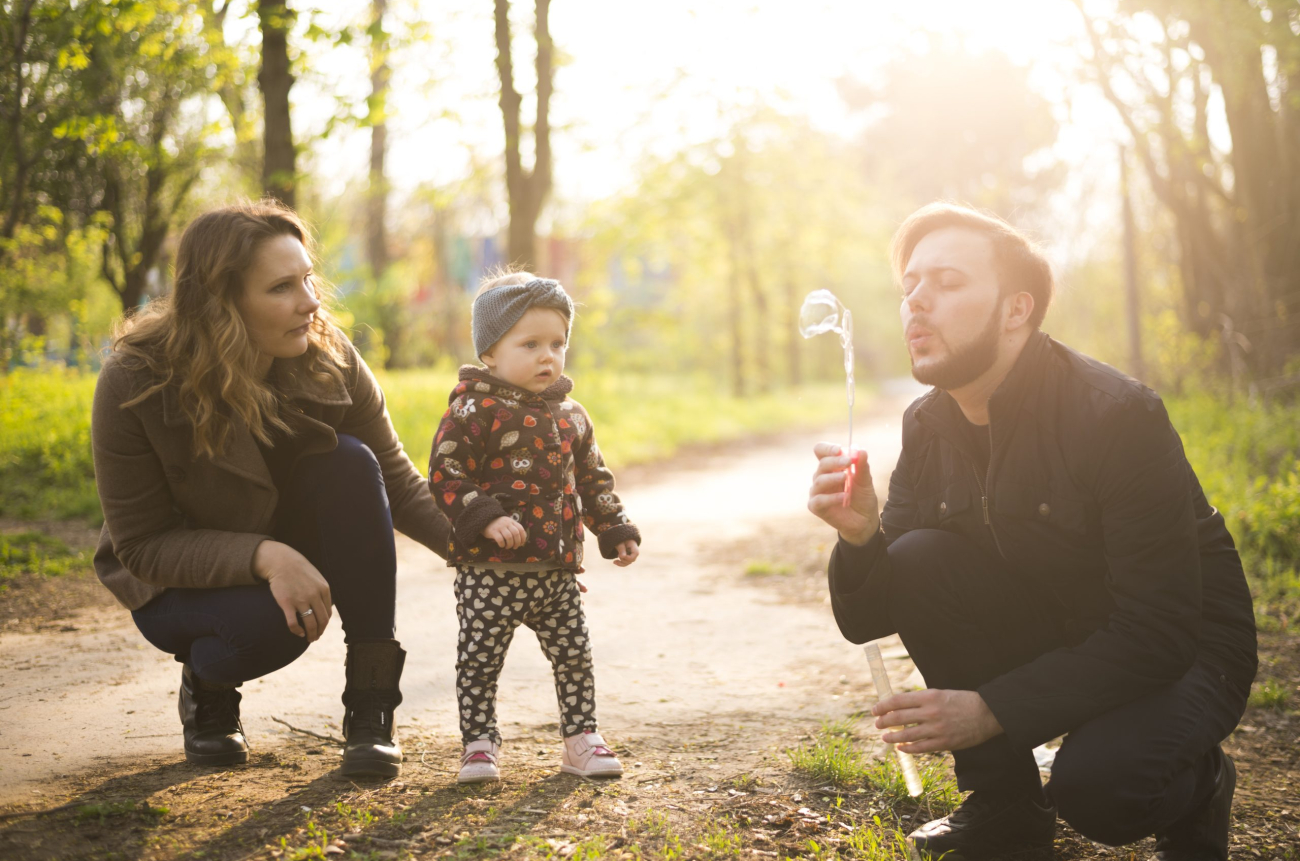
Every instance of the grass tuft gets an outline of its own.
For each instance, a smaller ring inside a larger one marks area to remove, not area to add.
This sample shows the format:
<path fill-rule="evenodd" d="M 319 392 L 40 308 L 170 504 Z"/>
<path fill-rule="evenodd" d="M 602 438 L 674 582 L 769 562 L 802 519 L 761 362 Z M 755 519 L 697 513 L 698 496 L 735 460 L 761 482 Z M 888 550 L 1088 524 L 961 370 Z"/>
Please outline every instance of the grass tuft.
<path fill-rule="evenodd" d="M 1249 707 L 1282 711 L 1287 708 L 1289 700 L 1289 691 L 1276 680 L 1270 679 L 1262 682 L 1258 682 L 1253 685 L 1248 702 Z"/>
<path fill-rule="evenodd" d="M 869 758 L 858 747 L 853 737 L 854 721 L 825 722 L 810 745 L 787 751 L 793 767 L 820 781 L 826 781 L 839 788 L 866 788 L 875 792 L 890 806 L 908 803 L 910 799 L 902 772 L 896 757 L 891 754 L 882 759 Z M 915 757 L 924 788 L 923 797 L 931 810 L 938 810 L 941 815 L 955 808 L 960 801 L 960 794 L 944 760 L 926 756 Z"/>

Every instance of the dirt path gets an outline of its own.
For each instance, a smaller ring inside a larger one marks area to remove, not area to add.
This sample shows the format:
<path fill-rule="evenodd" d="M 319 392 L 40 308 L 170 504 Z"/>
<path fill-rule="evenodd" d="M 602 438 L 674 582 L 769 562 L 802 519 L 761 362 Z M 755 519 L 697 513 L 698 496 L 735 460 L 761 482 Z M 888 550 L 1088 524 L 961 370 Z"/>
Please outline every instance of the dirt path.
<path fill-rule="evenodd" d="M 646 538 L 639 563 L 624 571 L 593 555 L 583 581 L 591 588 L 586 598 L 597 664 L 598 708 L 608 738 L 640 736 L 666 726 L 706 726 L 723 718 L 769 725 L 807 724 L 860 709 L 871 697 L 870 676 L 860 651 L 840 638 L 822 595 L 792 596 L 744 573 L 747 566 L 761 571 L 774 538 L 806 544 L 818 565 L 829 550 L 830 534 L 804 508 L 814 442 L 834 432 L 790 436 L 632 471 L 620 478 L 621 493 Z M 54 631 L 0 634 L 0 805 L 40 805 L 44 799 L 62 799 L 91 773 L 104 775 L 181 755 L 174 701 L 179 667 L 142 640 L 125 613 L 113 608 L 82 614 Z M 456 734 L 453 664 L 455 633 L 451 570 L 421 546 L 400 537 L 398 633 L 409 655 L 399 718 L 408 728 L 450 738 Z M 337 623 L 298 663 L 245 686 L 244 723 L 258 752 L 272 752 L 296 736 L 272 717 L 315 732 L 338 732 L 345 646 Z M 522 628 L 510 653 L 501 685 L 499 711 L 507 742 L 553 731 L 557 720 L 550 671 L 531 633 Z M 859 431 L 881 482 L 887 477 L 898 448 L 897 404 L 892 401 Z M 899 682 L 912 672 L 897 644 L 887 651 Z"/>

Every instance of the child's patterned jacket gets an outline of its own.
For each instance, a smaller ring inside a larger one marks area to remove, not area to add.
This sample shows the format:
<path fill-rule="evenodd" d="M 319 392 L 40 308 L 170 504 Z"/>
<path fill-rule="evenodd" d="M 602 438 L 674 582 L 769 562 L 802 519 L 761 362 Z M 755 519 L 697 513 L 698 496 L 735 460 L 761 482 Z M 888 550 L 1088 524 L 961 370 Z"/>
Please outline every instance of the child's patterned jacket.
<path fill-rule="evenodd" d="M 453 525 L 448 564 L 511 570 L 581 569 L 583 522 L 596 534 L 603 557 L 616 558 L 618 544 L 630 539 L 640 542 L 640 533 L 627 517 L 595 440 L 591 420 L 580 404 L 568 398 L 573 380 L 563 375 L 539 395 L 509 384 L 472 365 L 463 366 L 433 443 L 429 474 L 432 495 Z M 525 527 L 528 539 L 522 547 L 507 550 L 481 534 L 486 526 L 500 516 L 510 516 Z"/>

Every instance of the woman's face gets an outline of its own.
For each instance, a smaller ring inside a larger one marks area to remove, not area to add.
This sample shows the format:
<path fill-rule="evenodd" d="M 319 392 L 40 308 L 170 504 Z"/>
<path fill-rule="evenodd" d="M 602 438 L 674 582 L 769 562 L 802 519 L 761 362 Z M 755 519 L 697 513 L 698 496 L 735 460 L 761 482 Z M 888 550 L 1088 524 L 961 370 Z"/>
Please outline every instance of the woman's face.
<path fill-rule="evenodd" d="M 309 346 L 308 331 L 320 304 L 310 279 L 313 264 L 301 241 L 295 236 L 284 234 L 265 241 L 256 251 L 251 265 L 245 275 L 243 289 L 236 304 L 254 347 L 259 353 L 259 362 L 265 372 L 274 358 L 291 358 L 304 354 Z"/>

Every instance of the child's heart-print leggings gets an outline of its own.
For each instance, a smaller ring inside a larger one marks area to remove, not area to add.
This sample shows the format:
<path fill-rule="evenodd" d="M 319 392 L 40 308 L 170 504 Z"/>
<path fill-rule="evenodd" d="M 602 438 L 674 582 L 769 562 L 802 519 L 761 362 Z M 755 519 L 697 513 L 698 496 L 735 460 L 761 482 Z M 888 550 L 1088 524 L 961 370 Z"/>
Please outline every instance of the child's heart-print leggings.
<path fill-rule="evenodd" d="M 484 738 L 501 744 L 496 715 L 497 686 L 507 650 L 520 623 L 533 630 L 553 669 L 561 716 L 560 725 L 564 737 L 596 730 L 592 655 L 575 572 L 571 571 L 525 572 L 493 571 L 458 565 L 455 586 L 460 627 L 457 664 L 457 694 L 463 742 L 467 743 Z"/>

